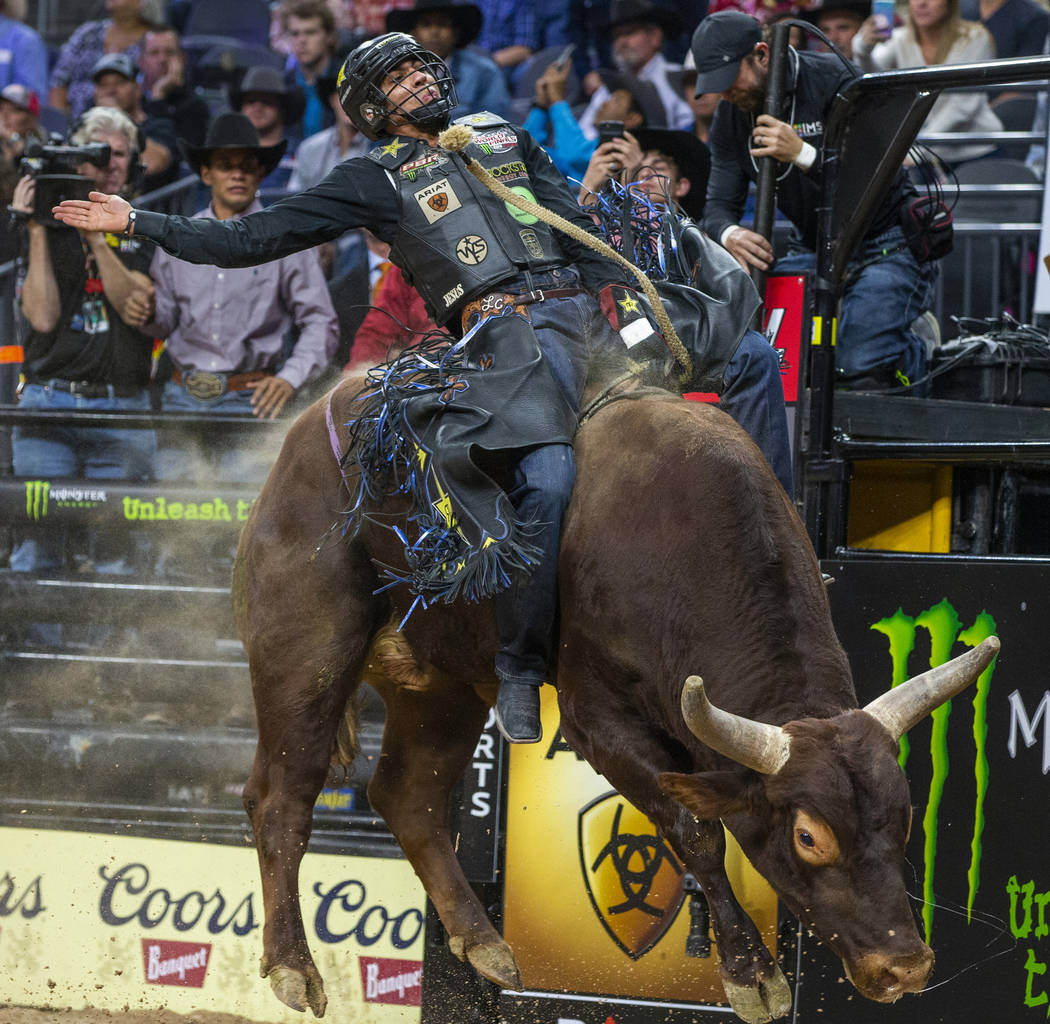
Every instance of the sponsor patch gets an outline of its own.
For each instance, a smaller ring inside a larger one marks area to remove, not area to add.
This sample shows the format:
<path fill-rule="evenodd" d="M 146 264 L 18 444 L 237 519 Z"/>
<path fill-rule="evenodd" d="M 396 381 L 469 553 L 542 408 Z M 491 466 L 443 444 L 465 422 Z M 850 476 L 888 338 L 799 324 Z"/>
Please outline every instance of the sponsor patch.
<path fill-rule="evenodd" d="M 380 148 L 380 154 L 388 156 L 397 156 L 402 148 L 409 144 L 395 137 L 390 143 Z"/>
<path fill-rule="evenodd" d="M 414 196 L 428 223 L 433 223 L 450 212 L 461 208 L 461 204 L 447 178 L 414 192 Z"/>
<path fill-rule="evenodd" d="M 511 131 L 505 128 L 500 128 L 487 132 L 482 132 L 475 135 L 472 141 L 486 154 L 498 154 L 507 151 L 517 145 L 517 136 Z"/>
<path fill-rule="evenodd" d="M 484 239 L 477 235 L 467 235 L 457 241 L 455 252 L 459 261 L 467 265 L 478 265 L 487 257 L 487 244 Z"/>
<path fill-rule="evenodd" d="M 445 293 L 443 299 L 446 308 L 452 306 L 454 302 L 462 296 L 464 291 L 464 285 L 460 283 Z"/>
<path fill-rule="evenodd" d="M 421 962 L 386 958 L 359 956 L 363 997 L 366 1002 L 379 1003 L 407 1006 L 421 1006 Z"/>
<path fill-rule="evenodd" d="M 524 229 L 519 232 L 519 236 L 530 256 L 536 259 L 540 259 L 544 256 L 542 246 L 536 233 L 530 229 Z"/>
<path fill-rule="evenodd" d="M 147 983 L 172 986 L 202 988 L 210 956 L 211 944 L 149 939 L 143 938 L 142 945 L 145 979 Z"/>
<path fill-rule="evenodd" d="M 492 176 L 496 178 L 508 178 L 527 177 L 528 172 L 525 164 L 521 161 L 513 161 L 499 165 L 490 169 Z"/>
<path fill-rule="evenodd" d="M 536 216 L 527 213 L 511 203 L 505 201 L 505 207 L 514 219 L 521 223 L 530 225 L 535 223 L 539 220 Z M 512 186 L 510 191 L 533 203 L 536 203 L 536 198 L 532 192 L 527 188 L 523 186 Z"/>
<path fill-rule="evenodd" d="M 438 153 L 432 153 L 401 165 L 399 172 L 401 176 L 414 181 L 422 170 L 426 169 L 429 175 L 437 168 L 447 163 L 447 158 Z"/>

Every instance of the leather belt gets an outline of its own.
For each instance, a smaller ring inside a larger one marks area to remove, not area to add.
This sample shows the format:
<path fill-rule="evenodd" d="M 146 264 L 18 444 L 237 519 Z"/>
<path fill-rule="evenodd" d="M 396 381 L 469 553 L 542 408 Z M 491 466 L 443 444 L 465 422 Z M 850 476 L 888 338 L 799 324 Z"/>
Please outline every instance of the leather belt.
<path fill-rule="evenodd" d="M 86 398 L 131 397 L 139 394 L 145 390 L 144 386 L 140 387 L 122 386 L 104 383 L 58 379 L 31 379 L 27 383 L 58 391 L 68 392 L 72 395 Z"/>
<path fill-rule="evenodd" d="M 464 333 L 477 322 L 482 322 L 492 316 L 503 314 L 509 308 L 522 307 L 542 302 L 548 299 L 559 298 L 566 298 L 581 294 L 586 290 L 578 287 L 568 287 L 549 289 L 537 289 L 517 295 L 506 293 L 494 292 L 467 303 L 461 312 L 461 322 Z"/>
<path fill-rule="evenodd" d="M 191 371 L 184 374 L 176 368 L 171 377 L 175 384 L 184 387 L 191 396 L 201 400 L 207 400 L 217 398 L 227 393 L 246 390 L 249 384 L 267 377 L 273 376 L 271 372 L 259 371 L 231 374 L 202 371 Z"/>

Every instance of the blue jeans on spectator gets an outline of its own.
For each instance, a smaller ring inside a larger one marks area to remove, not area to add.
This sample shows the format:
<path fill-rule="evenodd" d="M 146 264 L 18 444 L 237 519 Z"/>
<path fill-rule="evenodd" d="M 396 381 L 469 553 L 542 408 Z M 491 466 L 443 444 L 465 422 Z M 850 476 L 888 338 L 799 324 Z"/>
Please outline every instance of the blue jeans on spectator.
<path fill-rule="evenodd" d="M 201 444 L 174 444 L 172 438 L 161 442 L 155 461 L 155 475 L 158 480 L 190 479 L 199 480 L 213 479 L 241 483 L 263 483 L 277 455 L 273 434 L 264 434 L 263 448 L 256 450 L 249 446 L 242 434 L 217 432 Z M 225 393 L 213 399 L 200 399 L 193 396 L 181 385 L 169 380 L 163 387 L 161 406 L 164 412 L 182 412 L 193 415 L 219 413 L 252 416 L 251 402 L 253 391 L 249 389 Z"/>
<path fill-rule="evenodd" d="M 80 427 L 70 424 L 49 423 L 43 426 L 17 426 L 12 433 L 13 472 L 19 477 L 146 480 L 150 479 L 156 443 L 153 430 Z M 19 409 L 150 412 L 150 403 L 146 389 L 130 397 L 87 398 L 40 384 L 30 384 L 25 387 L 19 398 Z M 15 571 L 53 570 L 62 568 L 64 543 L 62 532 L 53 528 L 38 537 L 23 538 L 11 555 L 10 566 Z M 133 569 L 128 563 L 128 535 L 98 530 L 93 536 L 95 571 L 102 574 L 132 573 Z"/>
<path fill-rule="evenodd" d="M 719 396 L 721 407 L 745 430 L 760 449 L 789 497 L 793 497 L 793 471 L 787 418 L 778 355 L 764 336 L 753 330 L 747 330 L 723 374 L 724 387 Z"/>
<path fill-rule="evenodd" d="M 496 664 L 498 678 L 540 686 L 547 678 L 552 649 L 557 597 L 557 567 L 562 521 L 571 496 L 575 475 L 575 463 L 571 444 L 549 444 L 529 450 L 512 466 L 507 492 L 521 520 L 537 524 L 538 530 L 530 539 L 544 554 L 530 574 L 514 572 L 510 586 L 493 598 L 499 641 Z M 622 341 L 612 329 L 592 296 L 584 293 L 571 297 L 548 299 L 527 308 L 542 353 L 561 392 L 574 410 L 579 411 L 590 360 L 604 351 L 627 354 Z M 574 271 L 562 270 L 540 275 L 522 276 L 500 284 L 498 290 L 520 294 L 532 289 L 575 287 L 578 282 Z"/>
<path fill-rule="evenodd" d="M 931 304 L 939 267 L 937 263 L 919 264 L 905 244 L 902 229 L 894 227 L 865 242 L 860 252 L 849 265 L 841 303 L 835 357 L 836 368 L 844 383 L 873 376 L 885 386 L 916 381 L 926 373 L 927 356 L 924 343 L 911 329 L 911 325 Z M 776 263 L 774 274 L 815 272 L 815 254 L 807 250 L 794 250 Z"/>

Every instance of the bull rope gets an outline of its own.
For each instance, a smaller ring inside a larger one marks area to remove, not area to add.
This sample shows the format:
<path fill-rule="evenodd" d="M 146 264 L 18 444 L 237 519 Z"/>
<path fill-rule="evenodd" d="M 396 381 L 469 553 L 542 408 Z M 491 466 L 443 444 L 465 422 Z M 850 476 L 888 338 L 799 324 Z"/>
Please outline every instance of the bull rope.
<path fill-rule="evenodd" d="M 555 213 L 513 192 L 464 151 L 475 133 L 468 125 L 454 125 L 439 133 L 438 146 L 446 152 L 460 156 L 470 173 L 498 197 L 508 203 L 554 227 L 595 251 L 606 256 L 631 271 L 649 300 L 665 342 L 679 364 L 684 369 L 683 382 L 691 378 L 693 371 L 692 360 L 676 332 L 658 293 L 644 272 L 603 241 Z"/>

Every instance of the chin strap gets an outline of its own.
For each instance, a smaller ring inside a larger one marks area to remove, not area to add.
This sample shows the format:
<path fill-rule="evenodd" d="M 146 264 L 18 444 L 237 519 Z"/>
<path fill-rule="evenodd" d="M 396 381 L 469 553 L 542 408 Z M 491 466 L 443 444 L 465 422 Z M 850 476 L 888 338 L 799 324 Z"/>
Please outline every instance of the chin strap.
<path fill-rule="evenodd" d="M 438 137 L 438 146 L 451 154 L 458 154 L 463 160 L 468 170 L 483 184 L 502 200 L 532 215 L 630 270 L 639 283 L 651 306 L 665 343 L 683 370 L 682 384 L 691 379 L 693 371 L 691 358 L 677 334 L 656 290 L 645 273 L 601 240 L 555 213 L 516 194 L 496 179 L 475 160 L 463 151 L 473 137 L 473 130 L 465 125 L 454 125 L 442 131 Z"/>

